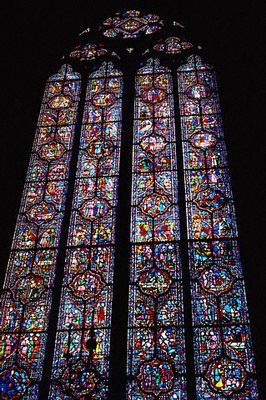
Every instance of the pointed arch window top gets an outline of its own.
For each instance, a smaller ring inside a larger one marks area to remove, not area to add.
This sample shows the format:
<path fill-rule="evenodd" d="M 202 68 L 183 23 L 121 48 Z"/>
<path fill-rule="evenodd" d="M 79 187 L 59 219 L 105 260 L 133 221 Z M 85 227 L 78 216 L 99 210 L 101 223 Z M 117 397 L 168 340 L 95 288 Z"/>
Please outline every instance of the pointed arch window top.
<path fill-rule="evenodd" d="M 192 55 L 188 57 L 186 61 L 186 64 L 182 65 L 178 68 L 178 71 L 188 71 L 195 70 L 195 68 L 198 70 L 208 69 L 209 70 L 213 69 L 213 67 L 211 65 L 204 63 L 200 56 L 196 55 Z"/>
<path fill-rule="evenodd" d="M 163 26 L 163 22 L 158 15 L 150 14 L 141 14 L 141 12 L 136 10 L 128 10 L 130 11 L 116 13 L 114 17 L 111 17 L 105 20 L 100 28 L 101 32 L 105 37 L 114 38 L 119 38 L 128 39 L 137 38 L 144 34 L 148 35 L 156 32 L 160 30 Z"/>
<path fill-rule="evenodd" d="M 168 68 L 165 67 L 160 64 L 160 60 L 158 58 L 152 59 L 154 58 L 149 58 L 143 67 L 139 69 L 138 74 L 153 74 L 153 71 L 156 70 L 156 73 L 167 73 L 169 72 Z"/>
<path fill-rule="evenodd" d="M 104 61 L 101 65 L 95 72 L 91 74 L 91 78 L 96 79 L 94 78 L 98 78 L 105 77 L 106 75 L 115 77 L 114 76 L 118 77 L 122 76 L 121 72 L 117 69 L 115 68 L 113 63 Z M 112 85 L 116 85 L 117 82 L 116 81 L 112 81 Z"/>
<path fill-rule="evenodd" d="M 55 81 L 64 79 L 68 80 L 75 79 L 80 79 L 80 74 L 76 72 L 73 72 L 73 70 L 72 66 L 68 64 L 63 64 L 56 74 L 52 75 L 49 79 L 49 81 Z"/>

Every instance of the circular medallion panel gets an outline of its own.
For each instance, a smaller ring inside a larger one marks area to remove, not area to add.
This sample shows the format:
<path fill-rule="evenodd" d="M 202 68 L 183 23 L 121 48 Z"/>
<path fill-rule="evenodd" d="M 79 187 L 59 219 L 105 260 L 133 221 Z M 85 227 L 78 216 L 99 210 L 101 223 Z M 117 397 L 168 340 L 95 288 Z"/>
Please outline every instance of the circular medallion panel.
<path fill-rule="evenodd" d="M 93 197 L 83 203 L 80 209 L 80 213 L 82 216 L 84 218 L 91 221 L 95 221 L 96 219 L 101 218 L 107 214 L 110 209 L 110 207 L 109 203 L 105 200 L 101 198 L 97 197 Z"/>
<path fill-rule="evenodd" d="M 140 207 L 143 212 L 151 217 L 156 217 L 156 216 L 164 214 L 170 206 L 170 202 L 167 196 L 155 193 L 152 194 L 145 197 L 144 197 L 140 204 Z"/>
<path fill-rule="evenodd" d="M 140 276 L 137 283 L 142 292 L 148 295 L 156 297 L 165 294 L 168 290 L 172 282 L 171 278 L 168 272 L 160 269 L 153 268 L 151 269 L 143 272 Z"/>
<path fill-rule="evenodd" d="M 158 396 L 169 391 L 173 386 L 174 378 L 174 374 L 172 366 L 169 362 L 156 359 L 149 361 L 147 361 L 141 364 L 137 378 L 139 382 L 141 388 L 145 393 L 152 394 Z"/>
<path fill-rule="evenodd" d="M 104 285 L 104 284 L 101 279 L 101 276 L 91 271 L 86 271 L 84 272 L 76 275 L 70 284 L 71 289 L 74 295 L 83 299 L 83 300 L 87 300 L 96 296 L 99 294 Z"/>
<path fill-rule="evenodd" d="M 74 399 L 90 399 L 91 394 L 97 384 L 98 380 L 99 380 L 96 375 L 94 371 L 89 369 L 87 364 L 82 361 L 78 361 L 78 362 L 70 367 L 66 368 L 62 375 L 61 380 L 62 378 L 63 387 L 72 395 Z"/>
<path fill-rule="evenodd" d="M 15 366 L 8 369 L 3 370 L 0 374 L 0 396 L 2 400 L 10 400 L 21 399 L 30 385 L 30 379 L 27 373 L 24 369 Z"/>
<path fill-rule="evenodd" d="M 53 219 L 56 213 L 56 211 L 53 204 L 43 201 L 39 203 L 34 205 L 28 210 L 27 215 L 27 216 L 30 221 L 35 223 L 39 225 L 43 223 L 45 223 Z"/>
<path fill-rule="evenodd" d="M 233 281 L 233 279 L 229 272 L 224 268 L 217 266 L 213 266 L 203 271 L 199 278 L 199 282 L 200 282 L 203 289 L 214 294 L 219 295 L 225 292 L 231 288 Z"/>
<path fill-rule="evenodd" d="M 209 187 L 199 192 L 198 192 L 194 200 L 194 201 L 200 209 L 212 212 L 216 211 L 220 209 L 224 206 L 226 202 L 226 198 L 223 193 L 219 190 L 217 190 Z"/>
<path fill-rule="evenodd" d="M 98 140 L 95 140 L 91 141 L 86 149 L 86 150 L 90 156 L 96 158 L 100 158 L 108 156 L 113 152 L 114 146 L 112 141 Z"/>
<path fill-rule="evenodd" d="M 142 149 L 154 155 L 158 153 L 164 149 L 167 144 L 163 136 L 153 135 L 149 135 L 151 136 L 147 136 L 140 142 L 140 146 L 142 147 Z"/>
<path fill-rule="evenodd" d="M 116 98 L 114 94 L 110 92 L 104 91 L 97 94 L 93 97 L 92 102 L 94 106 L 99 107 L 105 108 L 110 106 L 114 104 L 116 100 Z"/>
<path fill-rule="evenodd" d="M 153 88 L 142 90 L 140 94 L 141 98 L 146 102 L 153 104 L 159 103 L 165 99 L 167 95 L 166 91 L 163 90 L 158 88 L 153 87 Z"/>
<path fill-rule="evenodd" d="M 19 278 L 11 289 L 11 291 L 15 300 L 25 304 L 31 301 L 35 301 L 39 299 L 44 291 L 45 291 L 44 281 L 42 277 L 32 274 Z"/>
<path fill-rule="evenodd" d="M 63 145 L 55 141 L 52 141 L 52 142 L 45 144 L 40 148 L 39 153 L 41 158 L 49 162 L 56 160 L 62 157 L 63 153 L 64 153 L 65 149 Z"/>
<path fill-rule="evenodd" d="M 246 375 L 244 369 L 240 363 L 234 360 L 227 358 L 222 357 L 209 365 L 206 375 L 207 380 L 208 380 L 210 385 L 214 390 L 223 394 L 224 395 L 229 396 L 243 387 L 245 381 Z"/>
<path fill-rule="evenodd" d="M 211 148 L 215 146 L 217 142 L 217 139 L 214 133 L 201 131 L 203 132 L 200 132 L 196 133 L 189 139 L 193 146 L 200 149 L 205 150 Z"/>
<path fill-rule="evenodd" d="M 186 91 L 187 96 L 195 100 L 199 100 L 207 98 L 211 95 L 211 90 L 209 86 L 207 85 L 200 84 L 197 84 L 190 86 Z"/>
<path fill-rule="evenodd" d="M 72 101 L 71 97 L 63 94 L 60 94 L 60 95 L 52 97 L 49 101 L 48 103 L 50 108 L 58 110 L 62 109 L 67 108 L 71 105 Z"/>

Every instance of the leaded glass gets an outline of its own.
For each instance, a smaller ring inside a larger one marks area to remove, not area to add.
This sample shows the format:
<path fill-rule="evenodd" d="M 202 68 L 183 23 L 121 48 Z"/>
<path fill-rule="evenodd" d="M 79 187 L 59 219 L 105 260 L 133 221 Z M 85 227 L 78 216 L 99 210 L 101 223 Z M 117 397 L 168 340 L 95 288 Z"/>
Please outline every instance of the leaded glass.
<path fill-rule="evenodd" d="M 47 328 L 49 317 L 62 220 L 65 203 L 65 195 L 68 183 L 69 163 L 72 147 L 80 90 L 80 75 L 73 72 L 70 66 L 64 65 L 57 74 L 50 77 L 46 85 L 34 143 L 15 232 L 12 245 L 12 249 L 0 304 L 1 353 L 0 392 L 2 399 L 14 399 L 21 398 L 31 400 L 39 398 L 39 385 L 42 374 L 42 368 L 47 337 Z"/>
<path fill-rule="evenodd" d="M 100 68 L 89 76 L 84 110 L 79 154 L 68 241 L 68 248 L 62 292 L 53 367 L 53 381 L 49 399 L 87 398 L 96 399 L 106 399 L 108 384 L 113 281 L 115 218 L 116 210 L 120 152 L 122 85 L 122 75 L 112 64 L 104 62 Z"/>
<path fill-rule="evenodd" d="M 163 40 L 158 41 L 158 43 L 153 46 L 153 49 L 159 52 L 163 52 L 166 54 L 171 55 L 175 55 L 180 54 L 185 50 L 187 50 L 193 47 L 191 43 L 181 39 L 177 37 L 169 37 L 162 41 Z"/>
<path fill-rule="evenodd" d="M 129 11 L 116 13 L 114 17 L 109 18 L 104 21 L 100 29 L 104 36 L 112 38 L 120 37 L 124 39 L 132 38 L 136 38 L 144 34 L 148 35 L 158 31 L 162 28 L 163 22 L 158 15 L 150 14 L 144 14 L 142 15 L 140 11 L 134 10 Z"/>
<path fill-rule="evenodd" d="M 213 68 L 204 62 L 197 56 L 192 56 L 178 70 L 178 80 L 184 163 L 187 218 L 192 304 L 192 322 L 193 322 L 197 399 L 202 400 L 207 398 L 220 400 L 229 399 L 258 399 L 250 334 L 248 313 L 237 239 L 237 229 L 224 141 L 216 80 Z"/>
<path fill-rule="evenodd" d="M 0 306 L 0 398 L 6 400 L 70 400 L 75 399 L 116 400 L 258 400 L 249 318 L 239 250 L 235 212 L 223 133 L 218 92 L 213 68 L 191 52 L 201 50 L 185 38 L 182 25 L 154 14 L 131 10 L 116 13 L 101 24 L 83 31 L 76 45 L 63 57 L 72 62 L 77 73 L 67 64 L 49 78 L 46 86 L 14 236 Z M 149 53 L 162 59 L 146 59 Z M 119 67 L 115 67 L 110 60 L 115 60 Z"/>
<path fill-rule="evenodd" d="M 76 46 L 75 46 L 74 50 L 70 52 L 70 58 L 79 59 L 77 60 L 83 61 L 87 61 L 94 60 L 99 57 L 105 55 L 109 52 L 108 51 L 102 44 L 88 43 L 86 44 L 80 44 Z"/>
<path fill-rule="evenodd" d="M 173 97 L 172 77 L 169 70 L 159 65 L 159 60 L 150 59 L 137 73 L 135 89 L 136 90 L 134 132 L 132 200 L 131 215 L 131 241 L 132 245 L 130 275 L 129 313 L 128 330 L 128 399 L 146 398 L 150 399 L 161 398 L 186 399 L 185 372 L 185 356 L 184 343 L 182 278 L 179 248 L 179 221 L 178 196 Z"/>

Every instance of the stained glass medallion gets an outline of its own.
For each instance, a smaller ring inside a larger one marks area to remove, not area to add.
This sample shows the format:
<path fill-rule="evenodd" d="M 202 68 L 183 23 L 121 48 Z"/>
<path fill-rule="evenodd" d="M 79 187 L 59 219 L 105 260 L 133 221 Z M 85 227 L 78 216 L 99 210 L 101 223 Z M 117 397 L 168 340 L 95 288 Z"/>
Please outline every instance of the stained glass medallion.
<path fill-rule="evenodd" d="M 215 391 L 222 393 L 227 396 L 231 395 L 235 392 L 239 391 L 244 386 L 246 374 L 243 367 L 239 362 L 225 358 L 220 358 L 216 361 L 211 363 L 206 374 L 206 378 L 208 379 L 210 385 L 213 389 Z"/>
<path fill-rule="evenodd" d="M 96 196 L 94 197 L 89 199 L 84 202 L 80 208 L 80 213 L 83 218 L 87 220 L 93 221 L 103 217 L 107 214 L 110 209 L 111 208 L 109 204 L 105 199 L 100 199 L 102 198 Z"/>
<path fill-rule="evenodd" d="M 140 385 L 143 392 L 152 395 L 159 396 L 170 391 L 172 389 L 174 381 L 174 373 L 172 365 L 168 361 L 163 361 L 156 359 L 151 360 L 153 361 L 148 361 L 141 364 L 137 377 Z"/>
<path fill-rule="evenodd" d="M 49 162 L 49 161 L 53 161 L 57 159 L 61 158 L 66 149 L 65 148 L 63 144 L 59 143 L 56 141 L 51 141 L 48 143 L 46 143 L 41 146 L 39 153 L 40 157 L 45 160 Z"/>
<path fill-rule="evenodd" d="M 66 393 L 69 399 L 69 395 L 75 399 L 87 399 L 93 396 L 93 391 L 99 381 L 99 377 L 98 377 L 96 372 L 86 363 L 78 360 L 78 362 L 66 368 L 63 372 L 61 379 L 62 384 Z"/>
<path fill-rule="evenodd" d="M 116 13 L 114 17 L 109 18 L 105 20 L 100 28 L 103 35 L 107 37 L 112 38 L 120 37 L 124 39 L 132 38 L 136 38 L 144 34 L 148 35 L 158 31 L 162 28 L 163 22 L 158 15 L 150 14 L 143 14 L 139 11 L 135 10 L 131 10 L 129 11 Z"/>
<path fill-rule="evenodd" d="M 172 283 L 172 279 L 167 271 L 155 268 L 151 268 L 150 270 L 144 271 L 141 274 L 137 283 L 141 291 L 148 295 L 156 297 L 162 295 L 166 293 L 170 287 Z"/>
<path fill-rule="evenodd" d="M 56 211 L 54 206 L 53 203 L 49 203 L 44 201 L 40 201 L 42 202 L 32 205 L 31 207 L 27 212 L 27 218 L 31 221 L 38 225 L 49 221 L 53 219 L 55 215 Z"/>
<path fill-rule="evenodd" d="M 55 109 L 61 109 L 68 108 L 72 102 L 72 101 L 71 97 L 64 94 L 60 94 L 60 95 L 53 96 L 49 101 L 48 104 L 50 108 Z"/>
<path fill-rule="evenodd" d="M 166 147 L 167 143 L 165 138 L 159 135 L 152 134 L 148 136 L 146 136 L 141 140 L 140 145 L 144 151 L 151 153 L 154 155 L 157 153 L 159 153 Z"/>
<path fill-rule="evenodd" d="M 84 272 L 76 275 L 70 283 L 70 287 L 74 295 L 83 299 L 83 300 L 87 300 L 90 298 L 97 296 L 100 292 L 104 285 L 101 275 L 94 273 L 91 271 L 86 271 Z"/>
<path fill-rule="evenodd" d="M 152 194 L 147 196 L 143 198 L 139 206 L 143 213 L 148 215 L 152 217 L 156 217 L 156 216 L 165 214 L 166 210 L 170 206 L 170 202 L 167 196 L 160 194 L 154 193 Z"/>
<path fill-rule="evenodd" d="M 200 131 L 202 132 L 197 132 L 190 137 L 189 140 L 192 145 L 197 148 L 202 149 L 204 150 L 212 147 L 216 145 L 217 141 L 217 138 L 214 132 Z"/>
<path fill-rule="evenodd" d="M 228 291 L 231 287 L 233 283 L 234 278 L 233 278 L 228 270 L 215 265 L 210 267 L 203 271 L 199 277 L 198 281 L 199 281 L 203 289 L 206 291 L 219 295 L 224 292 Z"/>
<path fill-rule="evenodd" d="M 3 400 L 10 400 L 21 398 L 22 395 L 25 395 L 25 393 L 30 384 L 31 383 L 26 371 L 20 368 L 14 367 L 11 369 L 5 370 L 0 373 L 0 393 Z"/>

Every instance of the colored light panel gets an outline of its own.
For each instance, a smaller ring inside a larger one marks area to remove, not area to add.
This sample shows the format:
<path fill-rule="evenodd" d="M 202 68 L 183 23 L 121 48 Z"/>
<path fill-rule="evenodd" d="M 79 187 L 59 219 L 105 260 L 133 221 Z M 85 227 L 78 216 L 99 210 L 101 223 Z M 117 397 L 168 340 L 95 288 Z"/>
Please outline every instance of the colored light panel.
<path fill-rule="evenodd" d="M 63 283 L 53 366 L 52 383 L 49 399 L 89 398 L 107 399 L 108 381 L 113 285 L 114 242 L 120 151 L 122 91 L 122 75 L 112 64 L 104 62 L 100 68 L 89 76 L 83 118 L 80 146 L 68 240 L 68 249 Z"/>
<path fill-rule="evenodd" d="M 131 219 L 131 240 L 132 246 L 131 257 L 128 332 L 128 387 L 127 391 L 128 399 L 146 398 L 150 399 L 161 398 L 186 399 L 184 334 L 182 280 L 179 246 L 179 231 L 178 188 L 177 175 L 172 77 L 168 69 L 160 65 L 158 60 L 150 59 L 145 66 L 138 71 L 136 78 L 136 89 L 134 129 L 133 171 Z"/>
<path fill-rule="evenodd" d="M 204 62 L 197 56 L 191 56 L 178 70 L 178 80 L 183 148 L 186 200 L 192 304 L 192 316 L 194 336 L 194 354 L 196 373 L 196 391 L 198 400 L 213 399 L 221 400 L 230 399 L 258 399 L 253 355 L 251 343 L 248 312 L 237 238 L 237 229 L 224 141 L 217 86 L 213 68 Z"/>
<path fill-rule="evenodd" d="M 0 305 L 1 350 L 0 355 L 0 399 L 14 399 L 21 398 L 30 400 L 39 399 L 39 386 L 42 375 L 44 355 L 47 337 L 47 332 L 60 234 L 65 202 L 65 196 L 68 184 L 69 164 L 71 154 L 80 90 L 80 75 L 73 72 L 70 66 L 64 65 L 57 74 L 49 77 L 45 90 L 31 157 L 15 232 Z"/>

